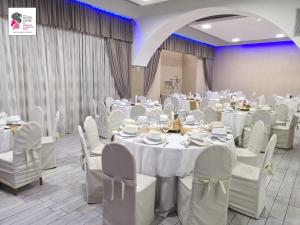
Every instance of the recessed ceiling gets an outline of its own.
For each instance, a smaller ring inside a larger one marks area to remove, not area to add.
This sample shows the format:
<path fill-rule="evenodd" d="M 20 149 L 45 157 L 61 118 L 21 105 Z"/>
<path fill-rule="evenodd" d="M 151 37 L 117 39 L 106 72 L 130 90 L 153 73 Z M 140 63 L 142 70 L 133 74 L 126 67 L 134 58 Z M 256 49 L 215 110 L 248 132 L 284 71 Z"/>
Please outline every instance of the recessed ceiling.
<path fill-rule="evenodd" d="M 160 2 L 164 2 L 169 0 L 127 0 L 129 1 L 142 6 L 150 5 L 155 4 Z"/>
<path fill-rule="evenodd" d="M 250 42 L 254 42 L 273 39 L 287 39 L 283 33 L 280 29 L 269 22 L 260 18 L 250 17 L 231 17 L 233 18 L 228 18 L 221 20 L 210 20 L 202 21 L 199 23 L 193 23 L 189 25 L 189 26 L 202 32 L 204 32 L 212 36 L 227 42 L 229 42 L 237 44 L 237 42 L 241 42 L 245 43 Z M 208 23 L 211 26 L 207 26 Z"/>

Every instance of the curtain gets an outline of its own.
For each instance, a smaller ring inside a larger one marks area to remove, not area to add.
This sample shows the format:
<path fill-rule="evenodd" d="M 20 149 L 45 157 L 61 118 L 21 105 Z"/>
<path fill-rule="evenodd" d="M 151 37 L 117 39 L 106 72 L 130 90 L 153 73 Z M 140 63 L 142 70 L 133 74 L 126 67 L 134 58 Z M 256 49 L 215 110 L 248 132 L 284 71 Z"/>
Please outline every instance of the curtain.
<path fill-rule="evenodd" d="M 206 59 L 208 58 L 204 59 L 203 60 L 204 72 L 204 76 L 206 84 L 209 90 L 212 90 L 212 82 L 213 76 L 212 78 L 213 74 L 212 72 L 213 68 L 213 60 L 211 59 Z"/>
<path fill-rule="evenodd" d="M 297 9 L 296 19 L 295 32 L 295 36 L 300 36 L 300 8 Z"/>
<path fill-rule="evenodd" d="M 215 50 L 214 48 L 207 45 L 205 45 L 195 41 L 187 40 L 178 36 L 172 35 L 168 38 L 168 39 L 164 41 L 160 48 L 163 49 L 176 52 L 180 52 L 180 53 L 193 55 L 202 58 L 206 58 L 213 59 L 215 55 Z"/>
<path fill-rule="evenodd" d="M 64 133 L 72 133 L 77 130 L 77 125 L 81 123 L 87 115 L 91 115 L 93 109 L 92 102 L 93 97 L 97 102 L 104 99 L 105 95 L 109 95 L 115 98 L 118 97 L 114 84 L 115 83 L 111 73 L 105 40 L 99 37 L 87 35 L 82 33 L 40 25 L 37 26 L 37 36 L 8 36 L 8 23 L 6 19 L 0 18 L 0 75 L 1 79 L 0 86 L 0 112 L 3 111 L 10 115 L 19 114 L 23 120 L 28 120 L 28 115 L 29 111 L 34 105 L 38 105 L 42 107 L 45 113 L 45 121 L 44 134 L 52 130 L 53 119 L 57 110 L 59 110 L 62 118 L 60 131 Z"/>
<path fill-rule="evenodd" d="M 115 83 L 116 88 L 120 97 L 123 98 L 130 98 L 130 74 L 131 56 L 130 51 L 131 53 L 131 44 L 113 39 L 108 38 L 107 40 L 106 38 L 106 43 L 108 52 L 109 60 L 111 67 L 112 76 L 114 77 Z"/>
<path fill-rule="evenodd" d="M 153 83 L 157 70 L 158 65 L 160 58 L 161 51 L 162 50 L 158 49 L 151 58 L 147 66 L 144 71 L 144 95 L 145 97 L 148 93 Z"/>
<path fill-rule="evenodd" d="M 114 16 L 102 10 L 97 9 L 88 5 L 70 0 L 0 0 L 0 15 L 6 19 L 8 14 L 8 7 L 35 7 L 37 11 L 37 23 L 39 24 L 76 31 L 88 34 L 93 35 L 116 39 L 132 43 L 133 39 L 133 20 L 122 17 Z"/>

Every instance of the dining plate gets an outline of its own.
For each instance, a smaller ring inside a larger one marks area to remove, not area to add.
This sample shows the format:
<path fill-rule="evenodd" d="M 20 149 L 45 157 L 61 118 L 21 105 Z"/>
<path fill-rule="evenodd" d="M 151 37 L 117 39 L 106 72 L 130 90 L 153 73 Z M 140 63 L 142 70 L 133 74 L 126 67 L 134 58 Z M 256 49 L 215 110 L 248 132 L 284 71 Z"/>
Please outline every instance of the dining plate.
<path fill-rule="evenodd" d="M 119 135 L 122 137 L 135 137 L 139 134 L 137 133 L 131 134 L 127 133 L 122 130 L 122 131 L 119 132 Z"/>
<path fill-rule="evenodd" d="M 147 136 L 144 136 L 143 139 L 144 142 L 149 145 L 158 145 L 162 143 L 163 141 L 163 139 L 161 139 L 158 141 L 154 141 L 147 138 Z"/>
<path fill-rule="evenodd" d="M 203 141 L 201 141 L 190 138 L 190 141 L 195 144 L 199 146 L 205 146 L 209 145 L 207 142 Z"/>

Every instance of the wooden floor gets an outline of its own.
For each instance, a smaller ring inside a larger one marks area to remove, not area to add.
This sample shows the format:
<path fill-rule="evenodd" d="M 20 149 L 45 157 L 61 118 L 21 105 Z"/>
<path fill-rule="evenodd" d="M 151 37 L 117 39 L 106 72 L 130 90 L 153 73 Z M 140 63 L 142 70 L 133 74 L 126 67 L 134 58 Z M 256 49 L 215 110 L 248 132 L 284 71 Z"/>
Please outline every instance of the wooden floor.
<path fill-rule="evenodd" d="M 22 188 L 17 196 L 12 195 L 8 188 L 3 185 L 0 188 L 0 225 L 6 225 L 10 224 L 17 225 L 42 225 L 79 224 L 102 225 L 102 204 L 87 205 L 85 197 L 84 174 L 79 163 L 80 149 L 79 137 L 75 136 L 68 136 L 59 141 L 57 147 L 57 168 L 43 172 L 44 185 L 40 186 L 37 182 Z M 294 150 L 289 151 L 277 150 L 273 158 L 274 166 L 274 175 L 269 179 L 267 189 L 267 205 L 261 216 L 257 221 L 248 217 L 231 211 L 228 214 L 228 224 L 233 225 L 282 225 L 300 225 L 300 174 L 299 170 L 300 156 L 300 133 L 297 133 Z M 175 215 L 164 219 L 159 216 L 153 224 L 158 225 L 180 225 L 179 218 Z"/>

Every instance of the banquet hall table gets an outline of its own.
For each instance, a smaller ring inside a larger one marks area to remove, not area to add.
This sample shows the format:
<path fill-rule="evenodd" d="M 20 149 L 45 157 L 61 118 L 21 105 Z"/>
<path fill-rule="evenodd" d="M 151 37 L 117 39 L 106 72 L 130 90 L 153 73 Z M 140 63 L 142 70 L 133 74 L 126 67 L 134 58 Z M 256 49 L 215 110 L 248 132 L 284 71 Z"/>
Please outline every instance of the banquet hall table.
<path fill-rule="evenodd" d="M 123 111 L 126 116 L 126 118 L 130 118 L 130 113 L 133 106 L 126 106 L 113 104 L 112 107 L 112 111 L 117 109 Z M 150 106 L 145 106 L 146 110 L 146 114 L 147 114 L 153 110 L 155 109 L 159 109 L 162 110 L 162 106 L 160 105 L 156 105 L 149 107 Z"/>
<path fill-rule="evenodd" d="M 136 162 L 136 167 L 137 173 L 152 176 L 158 178 L 158 183 L 156 191 L 156 198 L 158 212 L 163 216 L 165 216 L 170 212 L 174 210 L 176 206 L 177 194 L 177 177 L 183 177 L 192 173 L 196 159 L 203 151 L 207 146 L 188 145 L 187 147 L 182 144 L 183 141 L 187 140 L 188 136 L 187 135 L 173 134 L 167 134 L 165 137 L 166 143 L 155 145 L 149 145 L 144 143 L 141 138 L 124 138 L 118 135 L 115 136 L 115 141 L 122 144 L 126 145 L 135 158 Z M 233 152 L 234 156 L 234 164 L 236 159 L 235 154 L 235 146 L 234 141 L 231 135 L 229 135 L 230 138 L 225 142 L 209 140 L 208 145 L 227 145 L 229 150 Z"/>
<path fill-rule="evenodd" d="M 249 123 L 249 114 L 248 112 L 238 111 L 235 112 L 223 111 L 221 117 L 222 124 L 231 128 L 233 137 L 236 138 L 242 135 L 246 122 Z"/>

